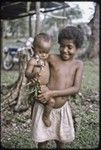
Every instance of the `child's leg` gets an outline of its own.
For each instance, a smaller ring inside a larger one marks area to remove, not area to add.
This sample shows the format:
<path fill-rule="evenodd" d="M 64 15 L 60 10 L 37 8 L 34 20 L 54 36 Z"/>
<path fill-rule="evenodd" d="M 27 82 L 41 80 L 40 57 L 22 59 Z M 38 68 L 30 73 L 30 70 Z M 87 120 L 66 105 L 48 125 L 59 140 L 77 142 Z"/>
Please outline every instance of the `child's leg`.
<path fill-rule="evenodd" d="M 52 97 L 45 106 L 44 109 L 43 116 L 42 120 L 43 118 L 43 121 L 47 127 L 50 127 L 51 126 L 51 122 L 49 116 L 50 118 L 50 113 L 53 108 L 55 104 L 55 101 Z"/>
<path fill-rule="evenodd" d="M 39 148 L 43 149 L 47 149 L 47 141 L 39 143 L 38 144 L 38 149 L 41 149 Z"/>
<path fill-rule="evenodd" d="M 57 150 L 58 149 L 64 149 L 65 147 L 64 143 L 60 142 L 56 140 L 55 141 Z"/>

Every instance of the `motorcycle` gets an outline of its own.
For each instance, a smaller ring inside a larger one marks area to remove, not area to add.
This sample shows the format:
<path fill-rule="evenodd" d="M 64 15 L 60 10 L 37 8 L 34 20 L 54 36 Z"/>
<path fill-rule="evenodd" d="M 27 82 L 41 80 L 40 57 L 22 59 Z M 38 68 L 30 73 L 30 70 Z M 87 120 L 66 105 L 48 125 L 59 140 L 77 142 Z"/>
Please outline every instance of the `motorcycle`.
<path fill-rule="evenodd" d="M 4 56 L 2 64 L 3 64 L 3 68 L 6 70 L 11 70 L 15 64 L 19 64 L 20 58 L 19 60 L 19 55 L 17 54 L 22 53 L 24 53 L 27 49 L 27 51 L 30 56 L 30 58 L 33 54 L 32 46 L 33 40 L 34 39 L 30 37 L 26 42 L 23 47 L 17 48 L 12 47 L 14 48 L 11 47 L 7 48 L 8 47 L 4 47 L 3 52 Z"/>

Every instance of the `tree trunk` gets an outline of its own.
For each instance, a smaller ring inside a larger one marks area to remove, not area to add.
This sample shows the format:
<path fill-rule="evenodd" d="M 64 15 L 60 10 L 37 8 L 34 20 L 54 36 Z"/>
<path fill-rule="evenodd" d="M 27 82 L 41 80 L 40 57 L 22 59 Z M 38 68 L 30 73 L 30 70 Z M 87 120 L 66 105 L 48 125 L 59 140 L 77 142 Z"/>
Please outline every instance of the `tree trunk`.
<path fill-rule="evenodd" d="M 99 53 L 99 5 L 96 3 L 94 16 L 93 17 L 89 23 L 88 22 L 88 26 L 92 27 L 91 28 L 91 31 L 92 33 L 88 40 L 89 40 L 89 45 L 85 52 L 79 56 L 77 57 L 84 58 L 88 58 L 92 59 L 97 57 Z"/>
<path fill-rule="evenodd" d="M 6 95 L 1 95 L 2 102 L 1 103 L 1 108 L 2 110 L 6 110 L 8 108 L 12 106 L 14 106 L 14 110 L 18 112 L 21 111 L 27 110 L 29 107 L 29 99 L 30 95 L 26 92 L 26 88 L 27 78 L 25 76 L 25 71 L 28 59 L 28 55 L 26 55 L 20 54 L 20 61 L 19 72 L 19 76 L 17 80 L 12 86 L 8 86 L 7 89 L 8 87 L 8 91 Z"/>
<path fill-rule="evenodd" d="M 91 20 L 89 24 L 91 28 L 92 32 L 90 39 L 90 42 L 87 50 L 87 54 L 88 58 L 94 58 L 98 56 L 99 50 L 99 5 L 96 3 L 94 16 L 92 20 Z"/>

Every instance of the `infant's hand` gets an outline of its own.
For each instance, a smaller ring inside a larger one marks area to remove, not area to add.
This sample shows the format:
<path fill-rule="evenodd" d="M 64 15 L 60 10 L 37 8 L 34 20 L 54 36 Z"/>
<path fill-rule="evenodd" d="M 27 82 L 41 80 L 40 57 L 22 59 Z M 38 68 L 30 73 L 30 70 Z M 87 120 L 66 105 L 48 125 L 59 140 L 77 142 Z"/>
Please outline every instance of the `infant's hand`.
<path fill-rule="evenodd" d="M 31 79 L 30 81 L 32 86 L 33 85 L 34 85 L 36 81 L 35 79 Z"/>
<path fill-rule="evenodd" d="M 50 90 L 48 91 L 43 93 L 38 96 L 38 100 L 41 102 L 45 104 L 46 103 L 50 100 L 51 96 L 51 91 Z"/>

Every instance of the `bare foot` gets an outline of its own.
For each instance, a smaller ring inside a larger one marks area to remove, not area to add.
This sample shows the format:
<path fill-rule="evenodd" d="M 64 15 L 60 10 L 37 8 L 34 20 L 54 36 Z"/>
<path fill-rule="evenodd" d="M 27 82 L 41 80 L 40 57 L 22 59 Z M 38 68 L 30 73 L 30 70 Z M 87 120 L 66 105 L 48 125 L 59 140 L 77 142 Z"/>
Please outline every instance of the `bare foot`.
<path fill-rule="evenodd" d="M 51 123 L 50 119 L 45 116 L 43 116 L 43 119 L 42 117 L 44 124 L 48 127 L 52 126 L 51 125 Z"/>

